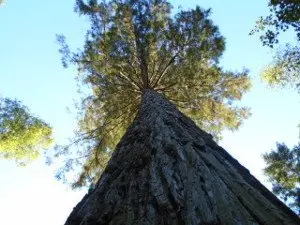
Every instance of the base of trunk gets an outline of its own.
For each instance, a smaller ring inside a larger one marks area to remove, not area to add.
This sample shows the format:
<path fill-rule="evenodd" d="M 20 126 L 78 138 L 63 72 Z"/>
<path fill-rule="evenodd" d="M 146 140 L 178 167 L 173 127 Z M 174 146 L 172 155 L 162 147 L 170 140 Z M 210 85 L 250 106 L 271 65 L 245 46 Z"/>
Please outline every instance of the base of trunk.
<path fill-rule="evenodd" d="M 80 203 L 76 206 L 67 221 L 65 225 L 162 225 L 200 225 L 226 224 L 247 225 L 293 225 L 300 224 L 298 217 L 271 193 L 242 166 L 223 149 L 214 142 L 211 136 L 198 128 L 194 122 L 178 111 L 176 107 L 159 94 L 149 90 L 144 93 L 139 114 L 118 145 L 105 171 L 98 182 L 95 189 L 84 197 Z"/>

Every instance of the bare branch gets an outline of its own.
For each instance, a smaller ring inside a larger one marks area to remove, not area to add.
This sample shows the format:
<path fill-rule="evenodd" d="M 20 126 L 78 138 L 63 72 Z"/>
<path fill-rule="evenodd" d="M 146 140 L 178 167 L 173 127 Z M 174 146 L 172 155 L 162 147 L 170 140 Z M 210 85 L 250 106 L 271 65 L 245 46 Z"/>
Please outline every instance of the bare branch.
<path fill-rule="evenodd" d="M 177 52 L 169 61 L 165 67 L 162 71 L 160 75 L 158 76 L 153 85 L 151 83 L 151 87 L 154 88 L 155 88 L 158 83 L 159 85 L 159 83 L 163 77 L 166 73 L 166 72 L 173 62 L 175 61 L 176 57 L 178 57 L 181 51 L 181 50 Z"/>

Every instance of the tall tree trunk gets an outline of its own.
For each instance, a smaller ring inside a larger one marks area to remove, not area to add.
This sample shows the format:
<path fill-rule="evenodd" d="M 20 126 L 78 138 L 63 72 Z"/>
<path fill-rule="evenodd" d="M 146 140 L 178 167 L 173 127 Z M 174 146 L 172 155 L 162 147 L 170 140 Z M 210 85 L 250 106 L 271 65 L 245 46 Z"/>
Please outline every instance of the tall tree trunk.
<path fill-rule="evenodd" d="M 94 190 L 87 194 L 73 210 L 65 225 L 195 225 L 226 225 L 295 225 L 300 224 L 298 217 L 269 191 L 230 155 L 213 141 L 211 136 L 198 128 L 194 122 L 177 110 L 175 106 L 158 93 L 147 89 L 143 94 L 141 106 L 136 118 L 118 145 L 105 171 L 99 180 Z"/>

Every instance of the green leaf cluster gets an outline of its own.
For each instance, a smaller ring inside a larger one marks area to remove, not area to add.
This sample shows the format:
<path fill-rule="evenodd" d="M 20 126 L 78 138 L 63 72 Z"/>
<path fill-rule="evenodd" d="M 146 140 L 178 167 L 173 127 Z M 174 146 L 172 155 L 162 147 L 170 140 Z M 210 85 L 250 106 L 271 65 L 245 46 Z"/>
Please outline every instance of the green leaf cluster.
<path fill-rule="evenodd" d="M 35 159 L 40 155 L 41 150 L 50 147 L 52 141 L 52 130 L 50 126 L 38 118 L 31 115 L 28 109 L 19 102 L 19 101 L 6 98 L 0 98 L 0 156 L 6 159 L 14 159 L 18 164 L 22 166 Z"/>
<path fill-rule="evenodd" d="M 270 10 L 270 15 L 264 18 L 260 17 L 256 24 L 255 28 L 251 32 L 250 34 L 254 34 L 256 32 L 264 32 L 260 37 L 263 44 L 272 47 L 279 42 L 278 38 L 279 34 L 283 31 L 284 32 L 291 28 L 295 31 L 298 41 L 300 41 L 300 2 L 297 0 L 270 0 L 268 5 Z"/>
<path fill-rule="evenodd" d="M 236 103 L 250 87 L 250 82 L 247 71 L 238 72 L 224 71 L 219 64 L 219 60 L 225 48 L 225 41 L 218 28 L 209 17 L 212 10 L 205 10 L 200 7 L 172 14 L 172 6 L 165 0 L 119 0 L 103 1 L 91 0 L 87 1 L 76 0 L 76 11 L 81 15 L 88 16 L 91 22 L 91 27 L 87 32 L 85 44 L 82 51 L 72 54 L 63 36 L 58 36 L 58 40 L 61 44 L 61 51 L 64 66 L 73 63 L 78 67 L 80 81 L 92 88 L 92 94 L 83 100 L 81 107 L 80 129 L 77 138 L 83 147 L 78 156 L 86 160 L 79 164 L 83 165 L 83 171 L 79 176 L 80 184 L 85 184 L 85 179 L 96 176 L 93 171 L 99 171 L 99 165 L 94 162 L 100 152 L 107 153 L 114 148 L 127 128 L 133 120 L 138 109 L 142 92 L 146 89 L 151 89 L 164 94 L 201 127 L 218 138 L 222 130 L 227 129 L 236 130 L 249 114 L 248 108 L 239 107 Z M 67 165 L 66 170 L 70 169 Z"/>
<path fill-rule="evenodd" d="M 264 171 L 266 175 L 269 179 L 273 186 L 273 190 L 275 194 L 279 195 L 283 200 L 287 202 L 292 209 L 300 215 L 300 144 L 291 149 L 290 149 L 284 144 L 277 144 L 277 149 L 263 155 L 263 157 L 267 165 Z"/>

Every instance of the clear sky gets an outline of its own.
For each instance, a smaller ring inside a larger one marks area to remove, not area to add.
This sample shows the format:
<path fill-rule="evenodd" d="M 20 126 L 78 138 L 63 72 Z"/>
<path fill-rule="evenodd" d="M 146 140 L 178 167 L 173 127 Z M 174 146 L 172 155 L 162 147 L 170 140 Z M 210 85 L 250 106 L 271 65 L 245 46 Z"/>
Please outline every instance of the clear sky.
<path fill-rule="evenodd" d="M 32 112 L 51 124 L 54 128 L 55 136 L 58 143 L 62 143 L 71 136 L 76 124 L 75 113 L 68 113 L 66 107 L 73 108 L 73 100 L 78 99 L 74 69 L 65 69 L 61 66 L 55 34 L 63 33 L 73 48 L 80 48 L 88 22 L 73 12 L 74 1 L 53 0 L 49 1 L 31 0 L 24 1 L 16 0 L 6 0 L 5 4 L 0 9 L 0 94 L 6 97 L 17 98 L 30 108 Z M 180 4 L 184 9 L 193 7 L 197 4 L 205 8 L 211 7 L 213 12 L 212 18 L 219 27 L 222 34 L 227 38 L 227 48 L 221 62 L 224 69 L 233 70 L 250 69 L 253 80 L 253 87 L 243 100 L 241 104 L 251 107 L 252 115 L 237 132 L 224 132 L 224 138 L 220 144 L 255 175 L 262 183 L 266 184 L 262 171 L 264 165 L 261 154 L 275 147 L 276 141 L 285 142 L 290 146 L 297 144 L 299 132 L 297 125 L 299 121 L 299 95 L 293 90 L 274 91 L 267 88 L 259 79 L 259 73 L 266 64 L 271 61 L 270 49 L 262 47 L 258 37 L 248 35 L 257 18 L 268 13 L 267 0 L 240 1 L 236 0 L 221 1 L 217 0 L 169 0 L 176 8 Z M 22 224 L 35 225 L 58 225 L 63 224 L 72 209 L 84 194 L 85 190 L 74 192 L 54 178 L 55 165 L 50 167 L 45 165 L 45 161 L 42 157 L 37 161 L 25 168 L 18 168 L 13 162 L 0 160 L 0 206 L 1 224 L 10 225 Z M 290 41 L 291 36 L 287 35 L 282 38 Z"/>

